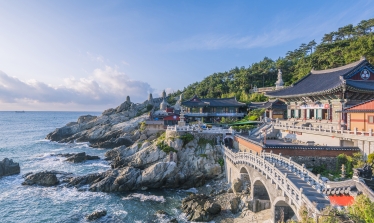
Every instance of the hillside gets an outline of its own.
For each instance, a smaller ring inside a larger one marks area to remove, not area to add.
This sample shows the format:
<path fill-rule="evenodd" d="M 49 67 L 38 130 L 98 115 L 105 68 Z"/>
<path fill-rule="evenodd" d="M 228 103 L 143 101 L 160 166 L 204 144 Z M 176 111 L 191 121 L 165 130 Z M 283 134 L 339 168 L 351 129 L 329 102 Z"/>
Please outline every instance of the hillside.
<path fill-rule="evenodd" d="M 265 99 L 256 95 L 250 95 L 249 92 L 254 86 L 261 87 L 273 86 L 277 78 L 277 69 L 282 69 L 284 84 L 289 85 L 306 75 L 313 68 L 317 70 L 333 68 L 337 67 L 359 60 L 361 56 L 365 56 L 369 62 L 374 63 L 374 19 L 364 20 L 355 26 L 351 24 L 340 28 L 336 31 L 325 34 L 320 43 L 318 44 L 313 40 L 306 44 L 301 44 L 299 48 L 292 51 L 288 51 L 286 55 L 275 60 L 266 57 L 261 61 L 254 63 L 248 67 L 236 67 L 228 71 L 215 73 L 203 79 L 202 81 L 191 84 L 183 89 L 185 99 L 192 98 L 195 94 L 201 97 L 206 98 L 236 97 L 240 102 L 259 101 Z M 172 95 L 180 95 L 180 90 Z"/>

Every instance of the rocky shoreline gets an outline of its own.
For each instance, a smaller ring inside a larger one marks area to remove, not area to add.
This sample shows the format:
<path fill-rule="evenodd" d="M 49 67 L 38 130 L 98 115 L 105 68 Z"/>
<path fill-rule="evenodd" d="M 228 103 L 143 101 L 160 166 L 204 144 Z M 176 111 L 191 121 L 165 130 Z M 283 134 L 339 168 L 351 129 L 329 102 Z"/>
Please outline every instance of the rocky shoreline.
<path fill-rule="evenodd" d="M 223 171 L 223 158 L 220 147 L 217 143 L 218 135 L 212 134 L 206 135 L 195 132 L 190 133 L 170 132 L 166 134 L 162 131 L 147 130 L 142 123 L 147 117 L 147 112 L 156 108 L 162 100 L 152 98 L 141 104 L 131 103 L 129 99 L 115 109 L 109 109 L 103 112 L 99 117 L 87 115 L 79 117 L 77 122 L 71 122 L 47 135 L 47 139 L 63 143 L 82 142 L 89 142 L 90 146 L 108 149 L 105 156 L 110 163 L 111 169 L 107 171 L 80 176 L 58 171 L 43 171 L 24 175 L 23 185 L 56 186 L 74 187 L 80 190 L 88 190 L 94 192 L 117 192 L 166 188 L 177 189 L 184 189 L 197 188 L 197 193 L 189 196 L 182 201 L 181 208 L 189 220 L 194 221 L 237 222 L 254 217 L 246 208 L 243 201 L 249 200 L 249 191 L 240 192 L 236 190 L 234 184 L 232 190 L 225 182 L 225 177 Z M 65 157 L 67 162 L 78 163 L 100 158 L 83 153 L 69 154 L 57 154 L 56 156 Z M 93 217 L 100 217 L 104 212 L 93 213 Z M 173 219 L 169 222 L 178 222 Z"/>

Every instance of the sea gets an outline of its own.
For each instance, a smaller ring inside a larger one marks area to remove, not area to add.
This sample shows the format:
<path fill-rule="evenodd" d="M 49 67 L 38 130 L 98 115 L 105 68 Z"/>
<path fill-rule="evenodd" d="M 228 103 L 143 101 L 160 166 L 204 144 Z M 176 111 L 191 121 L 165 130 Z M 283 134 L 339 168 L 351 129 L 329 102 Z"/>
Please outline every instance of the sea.
<path fill-rule="evenodd" d="M 7 157 L 20 164 L 21 174 L 0 178 L 0 222 L 13 223 L 59 222 L 63 223 L 86 222 L 85 216 L 96 210 L 106 209 L 107 216 L 93 222 L 166 222 L 174 218 L 180 222 L 187 222 L 184 216 L 178 208 L 181 204 L 181 200 L 188 195 L 188 191 L 163 189 L 147 191 L 132 191 L 121 193 L 114 193 L 92 192 L 85 190 L 60 186 L 51 187 L 33 186 L 22 186 L 23 175 L 30 172 L 36 172 L 46 170 L 55 170 L 68 172 L 79 176 L 109 170 L 110 166 L 109 162 L 104 160 L 104 155 L 107 149 L 91 148 L 88 143 L 57 143 L 45 139 L 46 135 L 69 122 L 76 121 L 80 115 L 101 115 L 96 112 L 27 112 L 22 113 L 10 112 L 0 112 L 0 161 Z M 62 153 L 77 153 L 84 152 L 90 155 L 96 155 L 102 158 L 101 160 L 94 160 L 83 163 L 73 163 L 65 162 L 63 157 L 53 156 Z M 168 214 L 155 214 L 159 210 L 163 210 Z"/>

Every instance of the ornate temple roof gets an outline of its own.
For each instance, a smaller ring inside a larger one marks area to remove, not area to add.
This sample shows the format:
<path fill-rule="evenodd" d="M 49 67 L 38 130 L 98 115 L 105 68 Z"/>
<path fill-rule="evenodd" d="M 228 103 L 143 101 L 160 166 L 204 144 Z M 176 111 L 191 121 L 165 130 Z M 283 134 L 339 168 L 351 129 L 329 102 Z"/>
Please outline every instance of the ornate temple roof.
<path fill-rule="evenodd" d="M 191 107 L 239 107 L 246 106 L 246 104 L 244 103 L 238 102 L 235 97 L 230 98 L 212 99 L 201 99 L 195 95 L 194 97 L 189 100 L 182 102 L 183 107 L 184 106 Z"/>
<path fill-rule="evenodd" d="M 275 98 L 286 98 L 308 96 L 318 95 L 336 92 L 341 90 L 344 87 L 349 90 L 356 92 L 374 92 L 374 68 L 364 57 L 363 59 L 341 67 L 319 71 L 313 70 L 307 75 L 291 86 L 282 89 L 269 92 L 266 93 L 267 96 Z"/>
<path fill-rule="evenodd" d="M 269 100 L 265 102 L 253 102 L 249 103 L 248 107 L 252 109 L 263 109 L 261 108 L 269 109 L 267 108 L 272 109 L 276 108 L 283 109 L 287 109 L 287 105 L 283 102 L 277 99 L 273 100 Z"/>

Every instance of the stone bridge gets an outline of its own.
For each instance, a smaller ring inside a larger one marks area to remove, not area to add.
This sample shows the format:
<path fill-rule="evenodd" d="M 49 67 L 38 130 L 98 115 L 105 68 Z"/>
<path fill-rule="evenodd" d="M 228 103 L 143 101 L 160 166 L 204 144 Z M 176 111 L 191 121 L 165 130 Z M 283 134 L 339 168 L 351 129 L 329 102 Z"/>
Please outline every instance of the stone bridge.
<path fill-rule="evenodd" d="M 315 175 L 309 171 L 302 165 L 293 162 L 291 158 L 288 159 L 279 155 L 263 152 L 260 154 L 248 152 L 234 152 L 222 144 L 222 148 L 225 159 L 225 166 L 227 179 L 230 184 L 237 178 L 241 179 L 244 184 L 250 187 L 251 200 L 253 201 L 253 211 L 260 211 L 256 204 L 260 202 L 270 203 L 270 205 L 264 205 L 265 208 L 271 208 L 272 212 L 272 222 L 285 221 L 292 218 L 296 218 L 300 220 L 299 211 L 301 207 L 307 208 L 309 214 L 315 218 L 320 214 L 320 212 L 325 206 L 330 204 L 329 198 L 322 192 L 326 188 L 326 184 L 321 180 L 319 175 Z"/>

